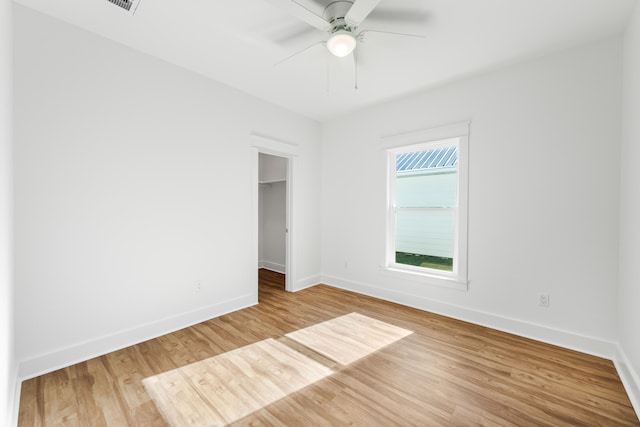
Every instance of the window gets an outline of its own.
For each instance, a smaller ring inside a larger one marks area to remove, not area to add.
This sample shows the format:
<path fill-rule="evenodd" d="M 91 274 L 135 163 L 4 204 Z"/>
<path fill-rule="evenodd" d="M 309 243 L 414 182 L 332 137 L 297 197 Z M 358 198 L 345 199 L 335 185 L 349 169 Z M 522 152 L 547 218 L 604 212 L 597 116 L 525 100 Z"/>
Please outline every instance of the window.
<path fill-rule="evenodd" d="M 414 143 L 388 148 L 388 198 L 386 268 L 391 271 L 438 284 L 462 284 L 466 288 L 467 194 L 467 165 L 468 125 L 448 127 L 452 137 L 441 137 L 448 134 L 440 129 L 415 134 L 408 139 Z M 408 141 L 404 135 L 397 142 Z"/>

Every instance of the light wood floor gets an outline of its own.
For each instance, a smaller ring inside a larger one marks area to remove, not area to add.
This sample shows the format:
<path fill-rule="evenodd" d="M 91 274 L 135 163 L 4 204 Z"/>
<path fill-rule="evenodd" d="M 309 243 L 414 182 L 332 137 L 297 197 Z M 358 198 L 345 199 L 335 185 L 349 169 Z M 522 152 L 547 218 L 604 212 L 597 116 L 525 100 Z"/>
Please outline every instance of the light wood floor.
<path fill-rule="evenodd" d="M 166 422 L 143 386 L 143 379 L 270 338 L 277 339 L 336 372 L 233 423 L 238 426 L 337 426 L 350 425 L 373 426 L 455 426 L 478 425 L 501 426 L 640 426 L 613 366 L 609 361 L 436 315 L 321 285 L 296 293 L 284 292 L 282 275 L 262 270 L 260 274 L 259 304 L 128 348 L 26 381 L 22 385 L 19 426 L 167 426 Z M 414 332 L 371 355 L 344 366 L 330 360 L 285 337 L 289 333 L 353 312 L 358 313 Z"/>

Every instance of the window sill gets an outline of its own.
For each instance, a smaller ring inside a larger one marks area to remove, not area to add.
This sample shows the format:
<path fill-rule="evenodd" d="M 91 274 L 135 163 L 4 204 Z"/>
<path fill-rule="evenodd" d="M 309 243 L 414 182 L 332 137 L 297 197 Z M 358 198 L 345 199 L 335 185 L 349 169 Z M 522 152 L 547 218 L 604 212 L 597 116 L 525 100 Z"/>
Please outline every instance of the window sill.
<path fill-rule="evenodd" d="M 468 281 L 452 275 L 441 275 L 428 272 L 422 272 L 405 269 L 393 266 L 379 266 L 387 275 L 397 278 L 400 278 L 425 283 L 430 285 L 439 286 L 462 291 L 468 291 Z"/>

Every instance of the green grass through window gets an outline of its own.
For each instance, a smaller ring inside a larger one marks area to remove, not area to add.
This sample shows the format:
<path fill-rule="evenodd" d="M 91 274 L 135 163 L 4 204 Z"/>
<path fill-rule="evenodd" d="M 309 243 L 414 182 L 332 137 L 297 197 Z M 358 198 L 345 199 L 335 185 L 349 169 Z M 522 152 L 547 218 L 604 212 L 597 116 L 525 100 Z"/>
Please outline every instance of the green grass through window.
<path fill-rule="evenodd" d="M 416 266 L 435 269 L 449 271 L 453 270 L 452 266 L 453 262 L 453 258 L 447 258 L 425 255 L 405 253 L 403 252 L 396 252 L 396 263 L 401 264 Z"/>

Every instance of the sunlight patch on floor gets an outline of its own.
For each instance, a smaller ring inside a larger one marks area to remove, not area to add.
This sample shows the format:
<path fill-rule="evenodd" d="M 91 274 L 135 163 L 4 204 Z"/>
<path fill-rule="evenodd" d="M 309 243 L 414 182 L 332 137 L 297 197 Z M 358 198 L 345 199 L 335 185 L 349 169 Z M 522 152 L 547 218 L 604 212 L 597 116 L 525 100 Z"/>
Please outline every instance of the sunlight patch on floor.
<path fill-rule="evenodd" d="M 267 339 L 212 358 L 145 379 L 143 383 L 167 421 L 172 426 L 222 426 L 238 420 L 270 404 L 331 374 L 332 370 L 273 339 Z"/>
<path fill-rule="evenodd" d="M 144 379 L 143 384 L 170 426 L 223 426 L 238 420 L 332 374 L 332 369 L 274 339 L 270 338 L 211 358 Z M 318 353 L 343 365 L 347 365 L 380 349 L 408 335 L 413 332 L 356 313 L 352 313 L 285 335 L 289 338 Z"/>
<path fill-rule="evenodd" d="M 356 313 L 351 313 L 285 335 L 286 336 L 323 355 L 343 365 L 348 365 L 409 335 L 414 332 Z"/>

